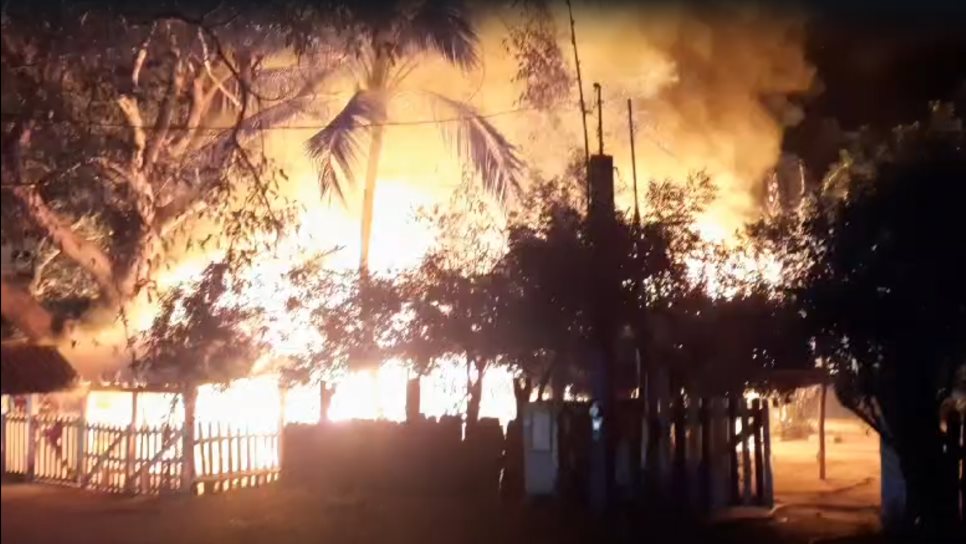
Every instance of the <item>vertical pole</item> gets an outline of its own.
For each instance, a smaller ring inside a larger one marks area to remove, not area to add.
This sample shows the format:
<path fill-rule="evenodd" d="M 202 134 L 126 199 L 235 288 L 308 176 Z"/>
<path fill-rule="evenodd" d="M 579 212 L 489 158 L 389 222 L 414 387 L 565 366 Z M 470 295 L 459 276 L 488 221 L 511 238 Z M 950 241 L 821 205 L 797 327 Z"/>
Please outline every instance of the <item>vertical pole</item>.
<path fill-rule="evenodd" d="M 732 505 L 738 505 L 740 500 L 739 487 L 738 450 L 736 425 L 739 414 L 737 397 L 734 395 L 728 398 L 728 415 L 727 419 L 728 435 L 727 445 L 729 458 L 730 486 L 730 496 Z"/>
<path fill-rule="evenodd" d="M 741 427 L 742 463 L 742 496 L 743 504 L 749 504 L 751 499 L 752 476 L 751 473 L 751 453 L 749 444 L 752 434 L 752 417 L 746 400 L 741 397 L 740 401 L 742 428 Z"/>
<path fill-rule="evenodd" d="M 674 477 L 673 488 L 679 492 L 678 498 L 681 505 L 685 505 L 689 497 L 689 485 L 686 468 L 687 442 L 687 438 L 685 426 L 686 416 L 684 401 L 684 397 L 679 394 L 674 402 L 672 412 L 674 431 L 673 430 L 674 443 L 674 466 L 673 473 Z"/>
<path fill-rule="evenodd" d="M 763 505 L 765 501 L 765 475 L 763 463 L 763 425 L 764 421 L 761 399 L 756 398 L 752 402 L 752 410 L 754 418 L 754 452 L 756 499 L 759 505 Z M 767 409 L 767 402 L 764 408 Z"/>
<path fill-rule="evenodd" d="M 730 498 L 730 489 L 729 485 L 731 481 L 729 472 L 732 447 L 729 453 L 728 446 L 730 442 L 728 419 L 723 397 L 713 397 L 711 401 L 710 411 L 713 427 L 711 452 L 712 458 L 710 462 L 712 475 L 711 493 L 712 497 L 712 510 L 725 506 Z"/>
<path fill-rule="evenodd" d="M 283 439 L 285 427 L 286 412 L 285 409 L 285 403 L 287 392 L 284 388 L 280 386 L 280 400 L 277 445 L 277 465 L 276 469 L 280 474 L 283 460 Z"/>
<path fill-rule="evenodd" d="M 825 430 L 826 408 L 827 385 L 823 378 L 823 382 L 821 386 L 819 414 L 819 449 L 818 453 L 819 467 L 819 477 L 822 481 L 826 479 L 826 441 Z"/>
<path fill-rule="evenodd" d="M 76 476 L 78 484 L 82 486 L 86 484 L 85 480 L 86 466 L 87 421 L 86 419 L 87 409 L 87 401 L 89 392 L 85 392 L 81 404 L 79 416 L 76 423 L 77 427 L 76 462 Z"/>
<path fill-rule="evenodd" d="M 133 477 L 136 469 L 136 460 L 137 454 L 136 441 L 138 402 L 138 391 L 134 389 L 131 393 L 131 411 L 129 424 L 126 430 L 125 476 L 125 485 L 128 492 L 134 492 L 135 486 Z"/>
<path fill-rule="evenodd" d="M 705 512 L 710 512 L 712 504 L 711 483 L 712 449 L 712 429 L 710 417 L 710 399 L 706 397 L 701 399 L 701 404 L 699 410 L 699 422 L 701 434 L 701 452 L 699 468 L 700 495 L 701 505 Z"/>
<path fill-rule="evenodd" d="M 640 214 L 638 196 L 638 189 L 636 167 L 636 158 L 634 132 L 635 133 L 632 110 L 632 101 L 629 97 L 627 101 L 630 145 L 632 168 L 633 191 L 634 201 L 634 223 L 635 227 L 640 227 Z"/>
<path fill-rule="evenodd" d="M 590 199 L 590 183 L 589 166 L 590 162 L 589 145 L 589 139 L 587 123 L 587 111 L 582 84 L 581 66 L 579 59 L 576 39 L 575 34 L 575 21 L 573 15 L 572 5 L 570 0 L 566 0 L 568 11 L 571 33 L 571 40 L 573 49 L 579 96 L 579 100 L 581 112 L 581 118 L 583 130 L 585 157 L 585 179 L 587 204 L 589 207 Z"/>
<path fill-rule="evenodd" d="M 0 475 L 6 475 L 7 444 L 7 408 L 6 410 L 7 402 L 7 398 L 5 395 L 3 399 L 4 403 L 3 411 L 0 411 Z"/>
<path fill-rule="evenodd" d="M 31 481 L 34 476 L 35 464 L 36 444 L 35 399 L 35 394 L 28 394 L 26 400 L 26 416 L 25 420 L 27 443 L 27 453 L 26 478 Z"/>
<path fill-rule="evenodd" d="M 194 458 L 196 410 L 197 387 L 193 385 L 188 385 L 182 389 L 182 400 L 184 407 L 184 421 L 182 431 L 182 480 L 181 484 L 182 492 L 190 494 L 194 493 L 195 473 Z"/>
<path fill-rule="evenodd" d="M 598 128 L 597 132 L 599 148 L 599 155 L 604 155 L 603 146 L 603 134 L 602 111 L 601 85 L 595 82 L 594 87 L 596 94 L 596 98 L 598 114 Z"/>
<path fill-rule="evenodd" d="M 774 494 L 771 455 L 770 426 L 770 405 L 767 400 L 763 403 L 762 420 L 763 453 L 764 494 L 763 493 L 764 506 L 769 507 L 774 507 Z"/>

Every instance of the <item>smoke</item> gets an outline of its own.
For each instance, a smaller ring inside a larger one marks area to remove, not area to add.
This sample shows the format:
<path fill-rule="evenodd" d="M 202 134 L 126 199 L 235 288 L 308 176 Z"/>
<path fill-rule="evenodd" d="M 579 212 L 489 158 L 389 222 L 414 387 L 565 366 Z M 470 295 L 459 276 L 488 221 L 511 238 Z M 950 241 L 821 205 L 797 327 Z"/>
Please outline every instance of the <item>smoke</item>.
<path fill-rule="evenodd" d="M 636 149 L 639 182 L 662 177 L 682 178 L 694 171 L 705 170 L 719 186 L 719 200 L 709 214 L 708 223 L 721 232 L 729 232 L 759 212 L 764 177 L 779 159 L 783 130 L 801 120 L 803 113 L 789 97 L 808 90 L 815 75 L 804 54 L 804 16 L 795 13 L 770 11 L 745 3 L 713 7 L 678 4 L 651 6 L 620 5 L 606 6 L 576 3 L 574 14 L 585 93 L 591 113 L 588 119 L 592 154 L 597 148 L 597 113 L 591 84 L 602 84 L 604 152 L 614 155 L 618 170 L 618 189 L 628 188 L 631 170 L 626 99 L 632 99 L 636 129 Z M 516 136 L 532 166 L 549 173 L 562 168 L 568 147 L 583 147 L 576 92 L 552 112 L 520 117 L 503 123 Z M 521 90 L 504 82 L 501 93 L 499 79 L 508 82 L 516 64 L 494 45 L 505 24 L 513 24 L 513 15 L 501 15 L 483 26 L 488 99 L 501 94 L 507 102 Z M 560 50 L 572 68 L 573 60 L 566 6 L 552 7 Z M 625 206 L 631 206 L 629 191 L 623 191 Z"/>

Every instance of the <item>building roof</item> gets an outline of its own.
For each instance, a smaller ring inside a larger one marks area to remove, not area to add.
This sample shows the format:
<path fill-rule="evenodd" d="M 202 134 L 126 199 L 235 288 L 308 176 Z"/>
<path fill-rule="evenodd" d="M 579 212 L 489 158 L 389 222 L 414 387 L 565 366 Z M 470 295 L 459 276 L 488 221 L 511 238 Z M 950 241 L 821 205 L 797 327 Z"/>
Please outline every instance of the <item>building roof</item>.
<path fill-rule="evenodd" d="M 78 377 L 73 368 L 53 346 L 34 345 L 24 342 L 3 342 L 0 346 L 0 390 L 5 394 L 49 393 L 70 387 Z"/>

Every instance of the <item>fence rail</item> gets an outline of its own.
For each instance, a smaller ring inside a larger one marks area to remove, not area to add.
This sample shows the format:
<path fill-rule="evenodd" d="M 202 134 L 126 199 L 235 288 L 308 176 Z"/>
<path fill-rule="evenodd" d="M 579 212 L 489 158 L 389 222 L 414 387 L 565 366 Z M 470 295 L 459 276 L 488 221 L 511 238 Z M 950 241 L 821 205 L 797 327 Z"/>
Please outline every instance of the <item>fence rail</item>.
<path fill-rule="evenodd" d="M 619 442 L 625 444 L 627 472 L 622 484 L 633 491 L 642 488 L 687 506 L 708 510 L 733 505 L 773 506 L 773 495 L 768 406 L 760 400 L 730 399 L 724 398 L 694 399 L 677 398 L 661 402 L 653 401 L 647 405 L 635 399 L 617 404 Z M 557 416 L 558 490 L 565 495 L 573 494 L 583 487 L 588 469 L 590 430 L 586 404 L 565 402 Z"/>
<path fill-rule="evenodd" d="M 182 428 L 170 426 L 119 426 L 91 423 L 78 416 L 9 413 L 3 415 L 1 428 L 3 473 L 21 476 L 29 480 L 121 493 L 155 494 L 182 491 L 219 491 L 259 485 L 279 479 L 281 432 L 261 432 L 199 422 L 191 439 L 194 451 L 194 465 L 189 489 L 184 488 L 185 458 L 184 454 L 185 434 Z"/>

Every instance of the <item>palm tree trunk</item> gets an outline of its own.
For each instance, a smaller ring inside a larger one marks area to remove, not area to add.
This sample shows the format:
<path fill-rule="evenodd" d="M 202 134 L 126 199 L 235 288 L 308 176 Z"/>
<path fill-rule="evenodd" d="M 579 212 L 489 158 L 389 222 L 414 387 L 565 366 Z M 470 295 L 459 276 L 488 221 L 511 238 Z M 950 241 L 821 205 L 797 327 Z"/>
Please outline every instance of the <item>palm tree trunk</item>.
<path fill-rule="evenodd" d="M 382 146 L 384 127 L 378 124 L 372 128 L 371 138 L 368 157 L 361 218 L 361 248 L 359 269 L 362 275 L 367 275 L 369 268 L 369 257 L 374 208 L 374 202 L 379 162 Z"/>
<path fill-rule="evenodd" d="M 374 203 L 379 163 L 383 141 L 384 127 L 381 123 L 376 123 L 371 129 L 371 137 L 368 155 L 361 221 L 361 235 L 360 274 L 364 277 L 368 275 L 369 267 L 369 257 L 374 208 Z M 377 45 L 371 73 L 367 81 L 369 90 L 377 95 L 383 101 L 382 108 L 385 112 L 386 90 L 386 80 L 392 63 L 387 52 Z"/>

